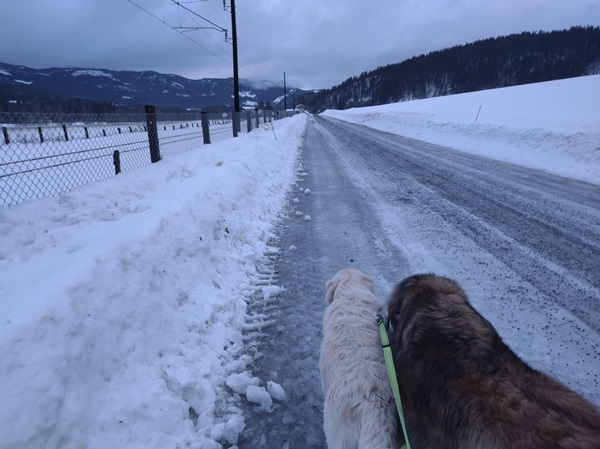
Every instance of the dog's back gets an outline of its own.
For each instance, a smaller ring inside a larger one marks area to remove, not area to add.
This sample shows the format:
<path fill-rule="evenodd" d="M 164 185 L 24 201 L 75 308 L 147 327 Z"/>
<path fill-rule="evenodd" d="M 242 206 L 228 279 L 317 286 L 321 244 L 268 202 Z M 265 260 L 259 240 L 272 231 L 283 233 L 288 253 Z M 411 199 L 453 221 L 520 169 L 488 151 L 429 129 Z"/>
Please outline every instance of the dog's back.
<path fill-rule="evenodd" d="M 412 448 L 461 449 L 540 449 L 600 449 L 600 415 L 596 407 L 566 387 L 542 373 L 531 368 L 519 359 L 501 339 L 493 326 L 470 305 L 465 294 L 457 284 L 449 279 L 430 275 L 421 275 L 408 278 L 397 286 L 390 297 L 388 304 L 391 344 Z"/>
<path fill-rule="evenodd" d="M 396 447 L 396 414 L 390 384 L 385 367 L 375 319 L 381 305 L 374 295 L 372 281 L 357 270 L 344 270 L 335 276 L 328 285 L 327 300 L 329 304 L 324 314 L 324 334 L 320 357 L 321 378 L 325 397 L 324 412 L 324 428 L 329 449 L 391 449 Z"/>

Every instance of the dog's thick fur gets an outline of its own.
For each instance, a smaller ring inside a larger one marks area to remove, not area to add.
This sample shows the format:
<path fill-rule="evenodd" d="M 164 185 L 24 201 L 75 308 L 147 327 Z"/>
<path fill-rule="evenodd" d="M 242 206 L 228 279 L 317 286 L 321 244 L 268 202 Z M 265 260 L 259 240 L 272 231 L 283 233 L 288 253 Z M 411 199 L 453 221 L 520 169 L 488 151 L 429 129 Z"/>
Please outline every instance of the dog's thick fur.
<path fill-rule="evenodd" d="M 328 305 L 325 311 L 323 324 L 324 334 L 320 356 L 321 380 L 325 398 L 324 405 L 324 427 L 328 449 L 377 449 L 396 448 L 397 415 L 390 384 L 386 369 L 377 327 L 377 315 L 382 307 L 374 294 L 373 281 L 357 269 L 346 269 L 337 273 L 327 284 L 326 300 Z"/>
<path fill-rule="evenodd" d="M 600 449 L 600 415 L 596 407 L 566 387 L 542 373 L 531 368 L 518 358 L 501 339 L 494 327 L 471 306 L 464 291 L 452 280 L 432 275 L 417 275 L 406 279 L 396 286 L 388 301 L 388 325 L 410 442 L 413 449 Z"/>

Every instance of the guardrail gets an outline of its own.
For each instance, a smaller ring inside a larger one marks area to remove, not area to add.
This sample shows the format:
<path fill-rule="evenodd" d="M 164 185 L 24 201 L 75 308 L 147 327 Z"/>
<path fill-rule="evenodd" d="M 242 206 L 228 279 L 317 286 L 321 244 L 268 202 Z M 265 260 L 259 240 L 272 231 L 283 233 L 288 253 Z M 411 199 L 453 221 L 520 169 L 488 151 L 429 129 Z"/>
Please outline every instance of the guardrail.
<path fill-rule="evenodd" d="M 9 207 L 28 200 L 54 196 L 77 188 L 162 159 L 243 132 L 248 132 L 264 123 L 284 116 L 273 111 L 245 111 L 237 113 L 210 114 L 197 112 L 180 114 L 157 113 L 153 106 L 147 106 L 144 113 L 85 114 L 46 114 L 0 113 L 0 206 Z"/>

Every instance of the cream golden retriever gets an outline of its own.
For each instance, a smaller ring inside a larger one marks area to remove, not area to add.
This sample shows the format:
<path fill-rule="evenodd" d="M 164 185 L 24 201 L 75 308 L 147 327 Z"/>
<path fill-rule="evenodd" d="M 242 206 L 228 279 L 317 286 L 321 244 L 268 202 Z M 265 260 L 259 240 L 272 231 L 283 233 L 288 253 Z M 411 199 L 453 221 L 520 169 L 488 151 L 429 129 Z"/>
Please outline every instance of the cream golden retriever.
<path fill-rule="evenodd" d="M 325 398 L 324 407 L 324 427 L 328 449 L 389 449 L 398 447 L 396 443 L 397 422 L 395 405 L 386 369 L 377 326 L 377 317 L 381 306 L 374 293 L 374 286 L 371 279 L 356 269 L 346 269 L 337 273 L 327 284 L 326 300 L 328 305 L 325 311 L 323 324 L 324 334 L 320 355 L 320 373 Z"/>

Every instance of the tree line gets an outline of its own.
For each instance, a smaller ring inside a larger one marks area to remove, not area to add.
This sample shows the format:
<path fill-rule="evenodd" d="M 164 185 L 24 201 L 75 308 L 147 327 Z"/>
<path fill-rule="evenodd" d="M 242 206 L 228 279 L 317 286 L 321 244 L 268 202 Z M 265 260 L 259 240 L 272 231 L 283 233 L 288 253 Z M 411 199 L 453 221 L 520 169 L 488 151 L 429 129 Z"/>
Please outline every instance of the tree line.
<path fill-rule="evenodd" d="M 545 32 L 529 32 L 481 40 L 471 43 L 413 57 L 400 63 L 387 65 L 351 78 L 332 88 L 305 95 L 300 100 L 312 113 L 327 109 L 344 109 L 355 107 L 377 105 L 410 100 L 568 78 L 587 75 L 600 74 L 600 27 L 585 27 L 573 27 L 568 30 Z"/>

